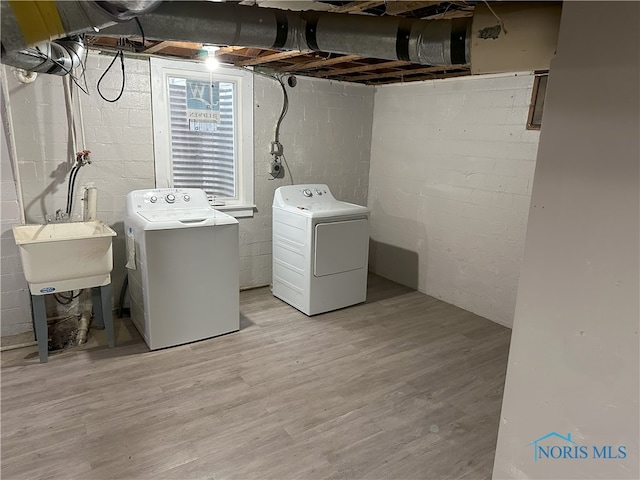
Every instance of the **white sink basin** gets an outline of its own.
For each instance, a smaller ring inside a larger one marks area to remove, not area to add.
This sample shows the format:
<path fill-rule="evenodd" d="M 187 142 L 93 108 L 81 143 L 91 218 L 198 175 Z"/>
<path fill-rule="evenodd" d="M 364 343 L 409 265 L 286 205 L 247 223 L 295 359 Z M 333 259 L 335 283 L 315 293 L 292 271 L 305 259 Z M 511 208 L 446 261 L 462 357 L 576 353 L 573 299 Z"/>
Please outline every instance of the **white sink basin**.
<path fill-rule="evenodd" d="M 14 238 L 19 248 L 25 277 L 29 285 L 30 291 L 33 295 L 41 295 L 59 291 L 67 291 L 106 285 L 110 283 L 110 273 L 113 267 L 112 248 L 112 238 L 117 233 L 101 221 L 84 222 L 64 223 L 40 225 L 21 225 L 13 227 Z"/>

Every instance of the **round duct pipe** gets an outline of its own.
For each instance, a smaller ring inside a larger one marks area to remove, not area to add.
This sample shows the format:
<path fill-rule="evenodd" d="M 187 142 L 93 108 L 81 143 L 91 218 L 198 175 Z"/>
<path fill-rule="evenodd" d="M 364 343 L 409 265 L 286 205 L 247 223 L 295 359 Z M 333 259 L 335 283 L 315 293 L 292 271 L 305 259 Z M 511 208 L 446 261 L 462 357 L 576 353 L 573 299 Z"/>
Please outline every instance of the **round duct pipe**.
<path fill-rule="evenodd" d="M 78 52 L 78 40 L 68 38 L 74 35 L 102 28 L 120 21 L 127 20 L 151 10 L 160 4 L 160 0 L 104 1 L 12 1 L 2 0 L 0 4 L 0 15 L 1 55 L 2 63 L 7 64 L 30 71 L 60 74 L 68 73 L 76 63 L 75 57 Z M 43 58 L 42 52 L 49 56 L 47 60 Z M 67 38 L 54 43 L 48 43 L 62 38 Z"/>
<path fill-rule="evenodd" d="M 311 11 L 302 12 L 227 3 L 181 1 L 177 2 L 163 2 L 155 9 L 138 17 L 147 38 L 224 45 L 239 45 L 251 47 L 287 50 L 311 50 L 393 60 L 403 60 L 426 65 L 449 65 L 470 63 L 469 38 L 471 26 L 471 18 L 436 20 L 409 19 L 402 17 L 380 17 Z M 139 26 L 129 23 L 122 23 L 105 28 L 101 34 L 126 36 L 139 34 Z"/>
<path fill-rule="evenodd" d="M 116 21 L 128 21 L 141 14 L 151 11 L 161 3 L 161 0 L 124 0 L 102 1 L 98 0 L 91 3 L 100 8 Z"/>
<path fill-rule="evenodd" d="M 50 74 L 63 75 L 69 74 L 72 70 L 79 66 L 84 55 L 84 46 L 80 38 L 76 37 L 45 43 L 24 49 L 20 51 L 6 54 L 2 57 L 2 62 L 28 72 L 46 73 Z"/>

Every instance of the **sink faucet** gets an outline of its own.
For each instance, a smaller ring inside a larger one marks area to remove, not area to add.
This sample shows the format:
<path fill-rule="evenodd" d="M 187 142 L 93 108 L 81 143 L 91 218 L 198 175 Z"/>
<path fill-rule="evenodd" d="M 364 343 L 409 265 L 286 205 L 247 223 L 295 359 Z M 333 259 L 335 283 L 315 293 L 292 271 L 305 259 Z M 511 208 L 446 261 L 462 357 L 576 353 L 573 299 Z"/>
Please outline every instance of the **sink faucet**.
<path fill-rule="evenodd" d="M 51 215 L 46 215 L 46 222 L 49 223 L 64 223 L 69 221 L 69 216 L 66 212 L 61 209 L 57 209 L 55 214 L 55 218 Z"/>

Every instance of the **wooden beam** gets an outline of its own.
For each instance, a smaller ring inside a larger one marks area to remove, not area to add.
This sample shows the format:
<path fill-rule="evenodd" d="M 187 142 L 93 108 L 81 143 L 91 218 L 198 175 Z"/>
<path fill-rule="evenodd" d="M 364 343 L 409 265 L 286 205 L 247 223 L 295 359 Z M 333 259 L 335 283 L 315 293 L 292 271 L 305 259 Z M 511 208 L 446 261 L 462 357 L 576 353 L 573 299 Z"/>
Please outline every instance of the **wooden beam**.
<path fill-rule="evenodd" d="M 469 76 L 471 75 L 470 71 L 462 71 L 458 72 L 445 73 L 441 75 L 435 74 L 425 75 L 411 78 L 405 81 L 407 82 L 412 82 L 430 80 L 449 78 L 456 77 L 465 76 Z M 400 83 L 404 81 L 403 79 L 392 79 L 383 81 L 379 82 L 373 82 L 369 81 L 363 83 L 371 85 L 382 85 L 387 84 Z"/>
<path fill-rule="evenodd" d="M 413 75 L 439 72 L 443 72 L 444 75 L 446 71 L 465 69 L 471 68 L 469 64 L 459 64 L 461 65 L 441 66 L 433 66 L 421 68 L 401 70 L 390 72 L 357 76 L 355 76 L 348 80 L 355 81 L 363 81 L 381 78 L 396 77 L 401 77 Z"/>
<path fill-rule="evenodd" d="M 386 6 L 385 13 L 389 15 L 398 15 L 409 12 L 415 10 L 437 5 L 445 2 L 441 1 L 394 1 L 390 2 L 387 2 Z"/>
<path fill-rule="evenodd" d="M 437 20 L 458 18 L 471 17 L 473 16 L 473 9 L 469 10 L 454 10 L 439 14 L 432 15 L 422 18 L 428 20 Z"/>
<path fill-rule="evenodd" d="M 296 50 L 294 51 L 280 52 L 266 55 L 258 57 L 238 63 L 237 65 L 242 66 L 260 65 L 266 63 L 281 60 L 288 58 L 305 55 L 311 52 L 309 51 L 300 51 Z"/>
<path fill-rule="evenodd" d="M 299 71 L 325 67 L 334 65 L 336 64 L 349 62 L 363 58 L 358 55 L 343 55 L 343 56 L 324 59 L 320 60 L 316 60 L 286 67 L 280 70 L 283 71 Z"/>
<path fill-rule="evenodd" d="M 377 1 L 354 1 L 344 5 L 332 7 L 327 11 L 334 13 L 358 13 L 368 9 L 376 7 L 384 4 L 387 2 L 383 1 L 375 0 Z"/>
<path fill-rule="evenodd" d="M 317 72 L 312 76 L 323 77 L 341 75 L 384 69 L 389 68 L 395 68 L 403 66 L 410 65 L 412 62 L 402 61 L 390 61 L 381 63 L 371 64 L 355 67 L 344 69 L 336 69 L 326 72 Z"/>
<path fill-rule="evenodd" d="M 141 53 L 147 54 L 151 54 L 159 52 L 167 48 L 179 48 L 195 50 L 199 50 L 203 47 L 198 43 L 189 42 L 169 41 L 162 41 L 148 48 Z"/>
<path fill-rule="evenodd" d="M 246 48 L 248 47 L 236 46 L 227 46 L 223 47 L 220 47 L 216 52 L 216 54 L 220 54 L 233 53 L 237 51 L 237 50 L 241 50 Z"/>

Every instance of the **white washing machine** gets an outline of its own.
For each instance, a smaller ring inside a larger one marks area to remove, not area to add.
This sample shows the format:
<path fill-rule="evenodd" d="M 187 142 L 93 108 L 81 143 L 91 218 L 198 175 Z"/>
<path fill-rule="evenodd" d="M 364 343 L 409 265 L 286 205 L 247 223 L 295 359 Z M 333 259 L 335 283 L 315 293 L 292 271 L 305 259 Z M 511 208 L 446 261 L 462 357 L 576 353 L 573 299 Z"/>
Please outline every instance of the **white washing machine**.
<path fill-rule="evenodd" d="M 193 342 L 239 330 L 239 243 L 238 220 L 210 207 L 206 193 L 202 189 L 182 188 L 165 188 L 131 191 L 126 198 L 125 232 L 127 236 L 128 271 L 132 321 L 151 350 Z"/>
<path fill-rule="evenodd" d="M 280 186 L 275 192 L 273 204 L 273 294 L 309 316 L 357 304 L 366 301 L 369 237 L 369 208 L 336 200 L 326 185 L 322 184 Z"/>

